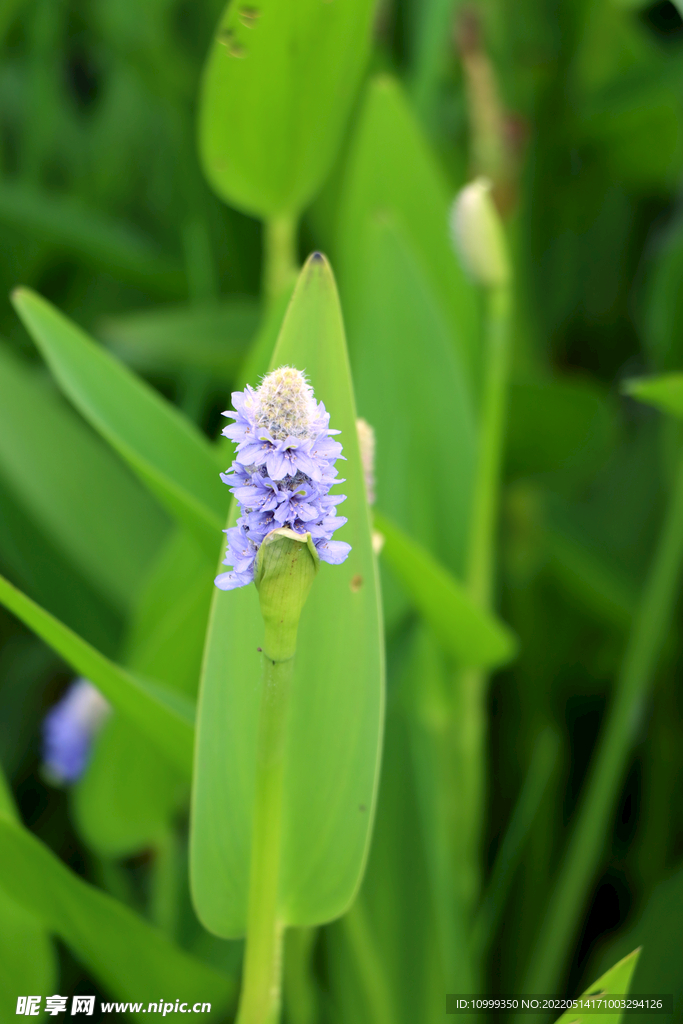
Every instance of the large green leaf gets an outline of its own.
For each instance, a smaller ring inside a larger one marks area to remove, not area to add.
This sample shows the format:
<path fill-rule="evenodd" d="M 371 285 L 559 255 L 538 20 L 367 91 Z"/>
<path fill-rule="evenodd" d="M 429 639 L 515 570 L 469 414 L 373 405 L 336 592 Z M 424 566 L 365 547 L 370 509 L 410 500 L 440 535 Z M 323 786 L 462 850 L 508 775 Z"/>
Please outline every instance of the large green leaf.
<path fill-rule="evenodd" d="M 16 1015 L 17 994 L 49 994 L 54 991 L 56 964 L 51 941 L 43 924 L 32 912 L 15 901 L 2 886 L 4 875 L 0 872 L 0 1012 L 7 1020 Z M 4 775 L 0 769 L 0 820 L 18 823 L 18 817 Z"/>
<path fill-rule="evenodd" d="M 28 512 L 75 565 L 79 571 L 118 611 L 127 611 L 139 590 L 146 568 L 164 534 L 167 525 L 162 511 L 108 449 L 50 388 L 0 346 L 0 471 Z"/>
<path fill-rule="evenodd" d="M 188 699 L 158 683 L 135 676 L 111 661 L 0 576 L 0 603 L 11 611 L 58 653 L 80 674 L 93 682 L 113 705 L 134 722 L 167 758 L 185 772 L 189 773 L 193 741 L 193 709 Z"/>
<path fill-rule="evenodd" d="M 324 401 L 344 445 L 345 513 L 349 521 L 340 533 L 353 547 L 343 566 L 322 565 L 301 619 L 286 752 L 280 903 L 284 923 L 307 926 L 340 915 L 351 902 L 362 874 L 373 813 L 379 759 L 383 682 L 383 652 L 376 566 L 355 424 L 356 415 L 340 310 L 332 273 L 323 258 L 314 255 L 303 270 L 279 338 L 272 365 L 291 364 L 307 371 L 318 399 Z M 192 820 L 191 878 L 194 901 L 200 918 L 209 929 L 225 937 L 241 935 L 245 930 L 258 710 L 262 626 L 256 589 L 250 586 L 234 592 L 215 592 L 207 643 L 201 689 Z"/>
<path fill-rule="evenodd" d="M 383 74 L 370 83 L 353 138 L 339 198 L 335 204 L 334 251 L 339 261 L 340 286 L 347 315 L 350 345 L 355 346 L 356 316 L 356 297 L 362 293 L 366 272 L 363 255 L 367 245 L 366 235 L 376 214 L 390 214 L 403 231 L 450 326 L 450 342 L 458 354 L 463 367 L 471 376 L 478 365 L 478 298 L 474 286 L 465 278 L 449 239 L 448 222 L 450 191 L 399 83 Z"/>
<path fill-rule="evenodd" d="M 232 984 L 230 979 L 176 947 L 159 931 L 145 922 L 129 909 L 76 876 L 46 847 L 26 830 L 4 818 L 0 818 L 0 884 L 13 899 L 61 938 L 101 984 L 118 998 L 143 1002 L 145 1010 L 132 1014 L 133 1019 L 144 1021 L 147 1002 L 161 999 L 209 1002 L 215 1010 L 226 1004 L 231 996 Z"/>
<path fill-rule="evenodd" d="M 82 414 L 122 456 L 170 512 L 194 532 L 211 553 L 215 552 L 227 502 L 216 469 L 215 457 L 209 444 L 183 415 L 41 297 L 26 289 L 18 289 L 13 295 L 13 302 L 27 329 L 31 334 L 63 390 Z"/>
<path fill-rule="evenodd" d="M 375 525 L 385 539 L 382 555 L 388 560 L 396 576 L 406 588 L 413 602 L 444 648 L 460 665 L 471 667 L 490 667 L 508 660 L 515 654 L 516 640 L 510 629 L 492 615 L 474 604 L 462 584 L 426 550 L 397 527 L 385 516 L 375 514 Z"/>
<path fill-rule="evenodd" d="M 139 371 L 157 370 L 161 368 L 176 370 L 188 367 L 200 367 L 224 377 L 233 375 L 258 327 L 259 319 L 258 305 L 254 299 L 245 298 L 231 299 L 203 306 L 174 306 L 142 311 L 103 320 L 98 333 L 119 356 Z"/>
<path fill-rule="evenodd" d="M 333 160 L 368 54 L 374 0 L 347 0 L 343 3 L 322 3 L 318 0 L 260 0 L 248 7 L 236 2 L 229 3 L 220 21 L 204 73 L 200 111 L 200 148 L 205 171 L 213 187 L 228 203 L 262 217 L 299 212 L 318 189 Z"/>
<path fill-rule="evenodd" d="M 637 378 L 626 381 L 623 388 L 626 393 L 663 411 L 679 418 L 683 418 L 683 372 L 673 372 L 650 378 Z"/>
<path fill-rule="evenodd" d="M 640 949 L 636 949 L 613 966 L 582 993 L 580 999 L 605 999 L 628 995 L 632 976 L 638 961 Z M 594 1020 L 596 1014 L 589 1010 L 583 1011 L 579 1009 L 569 1009 L 557 1020 L 556 1024 L 588 1024 Z M 600 1012 L 599 1017 L 600 1021 L 606 1024 L 620 1024 L 626 1015 L 620 1011 L 612 1013 Z"/>

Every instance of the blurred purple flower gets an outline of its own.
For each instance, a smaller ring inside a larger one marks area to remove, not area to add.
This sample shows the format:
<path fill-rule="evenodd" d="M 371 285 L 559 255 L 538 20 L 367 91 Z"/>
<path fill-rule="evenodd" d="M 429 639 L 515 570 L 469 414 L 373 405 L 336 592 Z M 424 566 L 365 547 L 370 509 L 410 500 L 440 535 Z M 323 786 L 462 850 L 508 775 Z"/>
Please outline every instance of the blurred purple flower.
<path fill-rule="evenodd" d="M 87 679 L 79 678 L 73 682 L 59 702 L 47 713 L 43 722 L 43 761 L 49 775 L 57 783 L 74 782 L 79 778 L 87 765 L 93 740 L 111 710 L 109 704 L 99 691 Z"/>
<path fill-rule="evenodd" d="M 227 530 L 228 546 L 224 564 L 232 567 L 232 571 L 220 574 L 215 581 L 219 589 L 228 590 L 247 585 L 253 581 L 256 556 L 261 543 L 270 531 L 285 527 L 302 534 L 310 532 L 320 559 L 333 564 L 343 563 L 351 549 L 347 543 L 332 540 L 332 534 L 348 520 L 336 514 L 336 507 L 346 496 L 329 496 L 331 486 L 344 481 L 337 478 L 336 460 L 342 457 L 342 445 L 330 436 L 340 432 L 329 428 L 329 416 L 322 402 L 316 403 L 312 389 L 301 371 L 291 367 L 282 367 L 266 375 L 257 391 L 249 387 L 232 395 L 235 412 L 225 412 L 236 421 L 224 429 L 222 433 L 237 444 L 235 459 L 228 473 L 221 474 L 222 480 L 229 485 L 239 504 L 241 513 L 236 526 Z"/>

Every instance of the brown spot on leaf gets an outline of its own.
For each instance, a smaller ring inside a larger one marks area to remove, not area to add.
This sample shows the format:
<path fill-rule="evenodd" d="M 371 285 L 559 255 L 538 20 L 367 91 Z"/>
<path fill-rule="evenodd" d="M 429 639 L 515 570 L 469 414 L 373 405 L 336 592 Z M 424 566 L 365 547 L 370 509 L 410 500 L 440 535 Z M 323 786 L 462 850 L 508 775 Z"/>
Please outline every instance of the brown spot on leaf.
<path fill-rule="evenodd" d="M 361 588 L 363 584 L 363 577 L 359 574 L 355 574 L 350 582 L 350 588 L 353 593 L 358 592 Z"/>
<path fill-rule="evenodd" d="M 238 16 L 241 23 L 248 28 L 254 28 L 261 13 L 256 7 L 245 6 L 239 9 Z"/>
<path fill-rule="evenodd" d="M 234 32 L 230 29 L 220 29 L 217 36 L 218 42 L 226 47 L 230 56 L 237 58 L 241 58 L 247 55 L 244 47 L 236 40 Z"/>

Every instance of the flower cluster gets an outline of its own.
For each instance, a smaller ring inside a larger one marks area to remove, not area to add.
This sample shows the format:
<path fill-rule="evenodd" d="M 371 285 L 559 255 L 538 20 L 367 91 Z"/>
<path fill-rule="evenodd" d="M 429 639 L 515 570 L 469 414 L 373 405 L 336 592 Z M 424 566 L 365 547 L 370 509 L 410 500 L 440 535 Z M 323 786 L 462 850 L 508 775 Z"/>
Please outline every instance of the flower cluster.
<path fill-rule="evenodd" d="M 43 724 L 43 761 L 49 776 L 57 783 L 74 782 L 80 777 L 88 761 L 93 740 L 110 712 L 110 706 L 98 689 L 85 679 L 80 678 L 73 682 L 62 698 L 46 715 Z"/>
<path fill-rule="evenodd" d="M 330 436 L 340 432 L 329 428 L 329 416 L 322 402 L 316 403 L 312 389 L 299 369 L 284 366 L 268 374 L 256 391 L 249 387 L 232 395 L 235 412 L 225 412 L 236 421 L 224 429 L 222 433 L 237 444 L 236 456 L 229 472 L 221 475 L 221 479 L 230 486 L 239 504 L 241 514 L 235 527 L 227 530 L 228 546 L 224 564 L 233 567 L 232 571 L 220 574 L 215 581 L 219 589 L 228 590 L 247 585 L 253 580 L 257 552 L 266 535 L 273 530 L 285 527 L 299 534 L 310 533 L 320 559 L 333 564 L 344 562 L 350 550 L 349 544 L 331 539 L 334 532 L 348 520 L 336 514 L 336 506 L 345 500 L 345 495 L 329 495 L 332 485 L 342 482 L 333 464 L 341 457 L 342 445 Z"/>

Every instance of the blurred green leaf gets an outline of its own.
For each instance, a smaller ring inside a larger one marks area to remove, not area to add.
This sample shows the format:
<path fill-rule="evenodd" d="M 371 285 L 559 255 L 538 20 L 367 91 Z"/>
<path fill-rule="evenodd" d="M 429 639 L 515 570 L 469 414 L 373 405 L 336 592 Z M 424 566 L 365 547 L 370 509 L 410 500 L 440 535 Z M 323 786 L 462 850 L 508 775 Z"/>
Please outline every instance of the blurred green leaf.
<path fill-rule="evenodd" d="M 111 655 L 115 654 L 120 642 L 121 626 L 120 618 L 95 589 L 83 579 L 70 561 L 45 535 L 28 514 L 0 473 L 0 520 L 2 527 L 0 538 L 0 569 L 18 586 L 49 611 L 100 649 Z"/>
<path fill-rule="evenodd" d="M 679 215 L 672 224 L 663 239 L 659 240 L 644 288 L 642 320 L 646 346 L 657 370 L 678 370 L 683 364 L 683 290 L 680 285 L 683 280 L 683 218 Z"/>
<path fill-rule="evenodd" d="M 601 561 L 622 581 L 616 586 L 634 593 L 643 582 L 661 519 L 663 492 L 661 446 L 662 442 L 661 425 L 653 415 L 643 417 L 638 430 L 625 430 L 606 463 L 582 494 L 569 499 L 555 492 L 548 492 L 545 499 L 551 528 L 559 528 L 599 555 Z"/>
<path fill-rule="evenodd" d="M 159 757 L 157 745 L 150 744 L 148 736 L 133 726 L 129 720 L 116 713 L 112 720 L 107 722 L 97 739 L 86 771 L 72 791 L 72 809 L 78 830 L 87 844 L 102 855 L 117 857 L 130 856 L 146 848 L 153 847 L 167 835 L 171 819 L 187 792 L 187 778 L 164 758 Z"/>
<path fill-rule="evenodd" d="M 197 693 L 205 635 L 213 593 L 214 563 L 186 530 L 178 529 L 169 538 L 150 572 L 131 621 L 125 648 L 125 662 L 132 670 L 150 678 L 158 679 L 194 699 Z"/>
<path fill-rule="evenodd" d="M 0 603 L 10 610 L 57 652 L 81 675 L 93 682 L 111 703 L 134 722 L 168 759 L 186 773 L 190 771 L 193 741 L 193 708 L 189 701 L 161 684 L 137 677 L 112 662 L 0 576 Z"/>
<path fill-rule="evenodd" d="M 665 993 L 673 995 L 673 1014 L 657 1014 L 657 1020 L 663 1024 L 672 1024 L 680 1019 L 683 1008 L 683 973 L 681 966 L 680 950 L 683 946 L 683 868 L 679 865 L 672 875 L 661 881 L 648 896 L 634 923 L 630 924 L 624 933 L 608 943 L 595 960 L 594 968 L 598 969 L 637 944 L 642 945 L 642 952 L 635 971 L 632 988 L 635 993 Z"/>
<path fill-rule="evenodd" d="M 77 567 L 80 574 L 99 591 L 120 613 L 128 610 L 140 586 L 145 569 L 163 537 L 167 525 L 162 512 L 104 444 L 72 413 L 44 382 L 0 346 L 0 472 L 9 483 L 29 514 Z"/>
<path fill-rule="evenodd" d="M 433 631 L 443 647 L 462 667 L 490 667 L 504 663 L 514 656 L 517 644 L 515 636 L 503 622 L 474 604 L 462 584 L 427 551 L 381 514 L 375 514 L 375 526 L 386 539 L 381 553 L 389 562 L 394 573 L 405 587 L 418 610 Z"/>
<path fill-rule="evenodd" d="M 506 433 L 507 467 L 512 475 L 562 474 L 562 478 L 581 483 L 592 474 L 606 458 L 616 436 L 615 411 L 598 387 L 588 382 L 572 380 L 514 383 L 510 389 L 508 424 Z"/>
<path fill-rule="evenodd" d="M 267 371 L 292 294 L 294 284 L 271 301 L 265 312 L 257 333 L 240 366 L 236 386 L 239 390 L 243 390 L 247 383 L 256 384 Z"/>
<path fill-rule="evenodd" d="M 366 855 L 375 801 L 382 711 L 383 655 L 377 573 L 356 430 L 356 415 L 338 298 L 329 264 L 313 256 L 304 268 L 281 331 L 271 366 L 287 364 L 305 368 L 318 399 L 324 402 L 343 441 L 347 524 L 341 534 L 353 547 L 343 566 L 322 566 L 301 618 L 287 737 L 280 900 L 282 919 L 290 925 L 308 925 L 336 917 L 347 908 L 357 890 Z M 194 903 L 201 920 L 218 935 L 235 936 L 244 933 L 248 890 L 257 721 L 259 711 L 262 625 L 256 589 L 252 586 L 226 593 L 215 591 L 205 655 L 200 704 L 192 825 L 191 877 Z"/>
<path fill-rule="evenodd" d="M 580 998 L 589 998 L 594 995 L 603 998 L 628 995 L 634 970 L 637 964 L 641 949 L 636 949 L 617 963 L 585 990 Z M 569 1009 L 557 1020 L 556 1024 L 589 1024 L 594 1018 L 594 1013 Z M 608 1013 L 600 1012 L 600 1019 L 606 1024 L 620 1024 L 626 1015 L 622 1012 Z"/>
<path fill-rule="evenodd" d="M 140 311 L 102 320 L 98 335 L 129 365 L 142 372 L 164 369 L 202 368 L 223 377 L 233 378 L 235 370 L 259 326 L 259 309 L 255 300 L 247 298 L 231 299 L 210 305 L 202 306 L 180 306 Z"/>
<path fill-rule="evenodd" d="M 164 935 L 117 901 L 77 877 L 46 847 L 26 830 L 3 817 L 0 821 L 0 878 L 3 889 L 24 908 L 39 919 L 71 948 L 76 956 L 105 988 L 118 998 L 146 1003 L 166 998 L 209 1003 L 216 1009 L 224 1007 L 233 993 L 231 980 L 172 944 Z M 146 1021 L 143 1010 L 132 1015 L 135 1020 Z"/>
<path fill-rule="evenodd" d="M 51 941 L 41 920 L 33 913 L 15 901 L 2 886 L 3 875 L 0 871 L 0 1012 L 7 1020 L 16 1015 L 17 995 L 23 993 L 50 994 L 55 990 L 56 960 Z M 10 792 L 3 773 L 0 769 L 0 819 L 18 824 L 18 818 Z"/>
<path fill-rule="evenodd" d="M 676 87 L 663 82 L 643 82 L 638 78 L 629 89 L 629 83 L 620 82 L 619 89 L 605 90 L 605 95 L 595 98 L 585 112 L 581 127 L 587 141 L 603 151 L 610 177 L 628 186 L 651 187 L 671 185 L 676 179 L 683 157 L 683 128 Z"/>
<path fill-rule="evenodd" d="M 525 847 L 530 840 L 534 823 L 542 806 L 542 801 L 558 762 L 561 744 L 558 732 L 547 725 L 536 737 L 528 769 L 501 842 L 477 913 L 473 929 L 474 943 L 482 949 L 487 949 L 494 937 L 509 896 L 511 887 Z"/>
<path fill-rule="evenodd" d="M 22 8 L 28 5 L 28 0 L 4 0 L 0 5 L 0 38 L 4 38 L 7 31 L 13 21 Z"/>
<path fill-rule="evenodd" d="M 574 74 L 577 91 L 573 106 L 578 115 L 572 139 L 599 151 L 613 181 L 641 187 L 671 186 L 677 179 L 683 155 L 683 121 L 679 99 L 680 79 L 672 62 L 668 62 L 645 26 L 644 20 L 635 16 L 628 3 L 611 1 L 586 5 Z"/>
<path fill-rule="evenodd" d="M 368 245 L 367 233 L 372 231 L 377 215 L 389 215 L 405 239 L 449 327 L 448 338 L 467 377 L 467 385 L 471 390 L 479 368 L 478 296 L 474 287 L 465 277 L 449 239 L 449 205 L 451 192 L 424 137 L 399 83 L 388 76 L 378 76 L 370 82 L 351 143 L 336 209 L 333 251 L 339 262 L 340 285 L 347 315 L 350 344 L 353 352 L 357 327 L 357 308 L 367 270 L 365 259 Z M 397 287 L 395 297 L 400 298 L 401 289 Z"/>
<path fill-rule="evenodd" d="M 418 1021 L 437 1021 L 443 1017 L 447 965 L 443 963 L 440 922 L 450 911 L 450 905 L 435 906 L 434 900 L 443 898 L 443 892 L 434 889 L 432 871 L 443 849 L 426 850 L 425 833 L 426 815 L 420 797 L 432 797 L 432 806 L 446 797 L 440 790 L 426 795 L 416 774 L 412 728 L 421 728 L 406 716 L 404 701 L 395 699 L 405 688 L 421 682 L 409 676 L 415 664 L 411 642 L 404 631 L 398 643 L 388 650 L 389 677 L 386 726 L 377 814 L 367 869 L 360 892 L 349 914 L 325 931 L 330 950 L 330 983 L 338 1024 L 414 1024 Z M 346 920 L 359 910 L 355 922 Z"/>
<path fill-rule="evenodd" d="M 683 372 L 673 372 L 656 377 L 648 378 L 634 378 L 625 382 L 622 386 L 623 391 L 639 400 L 656 407 L 661 411 L 679 417 L 683 417 Z"/>
<path fill-rule="evenodd" d="M 374 3 L 370 0 L 348 0 L 343 4 L 323 4 L 316 0 L 300 0 L 296 7 L 283 0 L 260 0 L 252 6 L 229 2 L 220 21 L 204 73 L 200 110 L 200 149 L 206 175 L 218 194 L 231 205 L 262 217 L 298 213 L 313 197 L 333 161 L 368 55 Z"/>
<path fill-rule="evenodd" d="M 361 292 L 354 297 L 356 312 L 350 348 L 359 413 L 376 431 L 376 506 L 456 573 L 463 572 L 470 521 L 476 445 L 476 427 L 471 392 L 463 364 L 455 349 L 449 323 L 415 249 L 398 222 L 387 216 L 375 219 L 366 234 L 367 248 L 363 253 Z"/>
<path fill-rule="evenodd" d="M 110 855 L 128 855 L 159 842 L 168 830 L 170 821 L 187 795 L 185 780 L 149 743 L 145 734 L 117 713 L 96 740 L 92 757 L 84 775 L 74 790 L 74 811 L 81 835 L 96 849 Z M 178 529 L 169 539 L 151 572 L 132 620 L 126 647 L 125 661 L 129 669 L 142 676 L 159 680 L 194 699 L 197 691 L 203 646 L 213 586 L 214 566 L 189 534 Z"/>
<path fill-rule="evenodd" d="M 0 223 L 16 228 L 30 237 L 35 238 L 89 261 L 105 271 L 166 296 L 183 296 L 186 292 L 185 276 L 181 267 L 167 260 L 158 249 L 141 236 L 71 198 L 52 195 L 18 184 L 4 182 L 0 187 Z"/>
<path fill-rule="evenodd" d="M 222 511 L 226 506 L 225 489 L 219 480 L 214 453 L 205 438 L 174 408 L 42 298 L 26 289 L 19 289 L 12 295 L 15 306 L 63 390 L 83 415 L 121 455 L 171 513 L 192 530 L 212 554 L 219 541 Z"/>
<path fill-rule="evenodd" d="M 638 590 L 636 584 L 606 558 L 604 550 L 580 537 L 561 525 L 551 524 L 545 532 L 545 545 L 548 553 L 550 566 L 556 578 L 566 591 L 593 615 L 604 621 L 621 629 L 627 629 L 631 624 L 637 605 Z"/>
<path fill-rule="evenodd" d="M 430 888 L 430 910 L 434 917 L 434 929 L 446 991 L 468 989 L 466 977 L 469 970 L 470 924 L 468 912 L 463 913 L 462 893 L 469 868 L 462 854 L 462 830 L 454 827 L 462 801 L 461 790 L 449 784 L 461 771 L 453 724 L 458 718 L 458 686 L 454 683 L 452 669 L 438 644 L 433 632 L 421 624 L 410 636 L 401 670 L 400 687 L 404 726 L 409 744 L 412 779 L 418 811 L 423 850 Z M 405 989 L 405 983 L 396 979 L 395 984 Z M 418 1018 L 428 1015 L 420 1012 Z"/>

